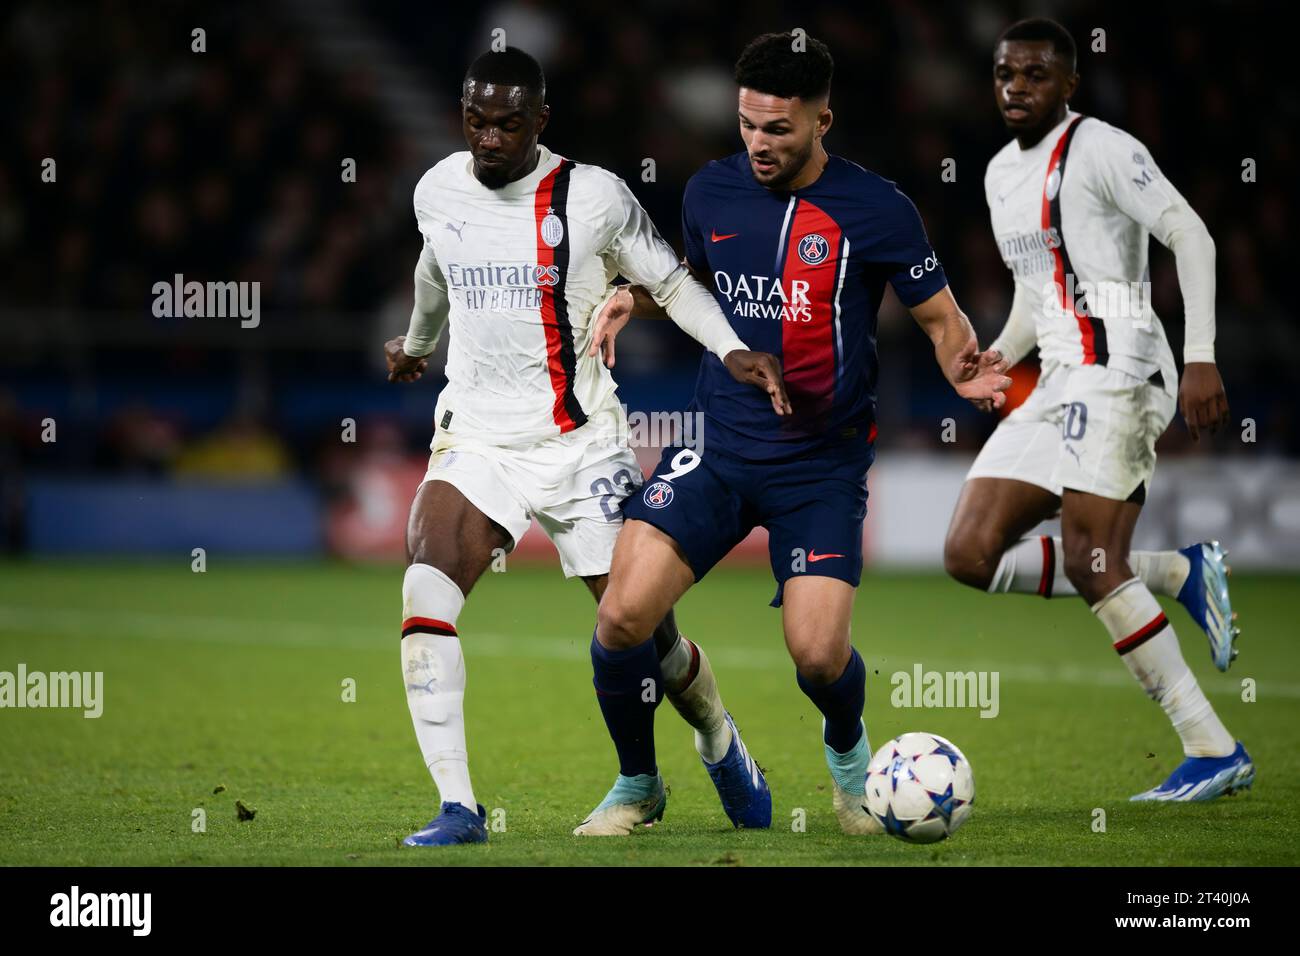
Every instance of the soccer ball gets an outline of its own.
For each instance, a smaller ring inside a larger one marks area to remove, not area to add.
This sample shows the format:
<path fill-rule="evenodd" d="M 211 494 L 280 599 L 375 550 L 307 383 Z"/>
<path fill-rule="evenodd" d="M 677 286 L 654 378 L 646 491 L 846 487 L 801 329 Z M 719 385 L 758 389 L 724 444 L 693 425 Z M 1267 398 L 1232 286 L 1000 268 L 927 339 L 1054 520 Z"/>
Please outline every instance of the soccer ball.
<path fill-rule="evenodd" d="M 973 776 L 970 764 L 958 748 L 940 735 L 912 731 L 895 738 L 875 752 L 866 770 L 865 808 L 884 828 L 886 832 L 907 842 L 932 843 L 945 839 L 958 829 L 970 813 L 975 795 Z"/>

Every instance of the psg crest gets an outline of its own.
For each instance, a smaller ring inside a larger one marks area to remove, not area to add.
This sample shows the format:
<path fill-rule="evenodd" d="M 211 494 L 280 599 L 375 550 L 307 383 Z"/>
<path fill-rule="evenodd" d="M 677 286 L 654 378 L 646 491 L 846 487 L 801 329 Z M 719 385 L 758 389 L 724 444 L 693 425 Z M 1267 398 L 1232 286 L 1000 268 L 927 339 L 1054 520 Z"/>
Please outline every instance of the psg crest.
<path fill-rule="evenodd" d="M 673 489 L 669 483 L 662 481 L 656 481 L 647 487 L 643 495 L 644 502 L 649 508 L 660 509 L 671 503 L 673 496 Z"/>
<path fill-rule="evenodd" d="M 540 227 L 541 238 L 548 246 L 553 248 L 559 245 L 564 237 L 564 226 L 559 217 L 551 212 L 542 221 Z"/>
<path fill-rule="evenodd" d="M 829 253 L 829 245 L 826 239 L 818 234 L 808 234 L 799 241 L 798 252 L 799 256 L 803 262 L 809 265 L 817 265 L 825 261 Z"/>

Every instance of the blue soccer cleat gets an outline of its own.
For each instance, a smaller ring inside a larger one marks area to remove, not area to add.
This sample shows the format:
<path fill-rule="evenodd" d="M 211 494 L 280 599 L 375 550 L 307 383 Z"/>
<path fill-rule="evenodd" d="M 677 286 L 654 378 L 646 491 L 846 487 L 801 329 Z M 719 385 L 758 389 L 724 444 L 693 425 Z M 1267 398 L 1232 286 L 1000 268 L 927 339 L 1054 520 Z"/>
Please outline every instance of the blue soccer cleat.
<path fill-rule="evenodd" d="M 626 836 L 631 834 L 637 826 L 662 820 L 666 806 L 666 789 L 661 775 L 643 774 L 629 777 L 620 773 L 611 789 L 601 802 L 573 832 L 574 836 Z"/>
<path fill-rule="evenodd" d="M 1237 742 L 1234 752 L 1226 757 L 1187 757 L 1163 784 L 1153 789 L 1131 797 L 1131 801 L 1169 801 L 1186 802 L 1211 800 L 1223 795 L 1231 795 L 1251 787 L 1255 776 L 1255 767 L 1242 742 Z"/>
<path fill-rule="evenodd" d="M 735 828 L 756 829 L 770 828 L 772 811 L 771 794 L 761 768 L 748 752 L 731 715 L 727 712 L 726 721 L 731 730 L 732 738 L 727 752 L 721 760 L 712 764 L 701 758 L 717 790 L 725 813 Z"/>
<path fill-rule="evenodd" d="M 421 830 L 405 838 L 402 842 L 407 846 L 439 846 L 487 842 L 486 814 L 482 805 L 478 805 L 476 814 L 460 803 L 444 802 L 441 806 L 440 814 Z"/>
<path fill-rule="evenodd" d="M 1229 568 L 1225 560 L 1227 553 L 1216 540 L 1192 545 L 1178 550 L 1189 559 L 1190 567 L 1188 577 L 1176 597 L 1207 635 L 1213 661 L 1218 670 L 1226 671 L 1238 653 L 1234 643 L 1241 630 L 1235 624 L 1236 616 L 1231 607 L 1228 586 Z"/>

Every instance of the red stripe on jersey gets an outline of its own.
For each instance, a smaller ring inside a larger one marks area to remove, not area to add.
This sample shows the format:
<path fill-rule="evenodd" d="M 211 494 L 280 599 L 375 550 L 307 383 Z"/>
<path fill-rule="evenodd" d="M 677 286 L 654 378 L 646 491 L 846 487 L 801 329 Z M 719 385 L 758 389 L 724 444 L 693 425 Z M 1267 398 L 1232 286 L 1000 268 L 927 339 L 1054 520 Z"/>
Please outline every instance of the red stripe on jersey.
<path fill-rule="evenodd" d="M 1064 249 L 1064 236 L 1060 233 L 1056 246 L 1051 249 L 1054 262 L 1054 280 L 1061 309 L 1073 314 L 1079 328 L 1083 353 L 1083 365 L 1097 364 L 1096 334 L 1093 323 L 1088 316 L 1082 315 L 1077 311 L 1073 297 L 1067 295 L 1066 283 L 1067 261 Z M 1068 126 L 1054 147 L 1050 157 L 1045 178 L 1041 208 L 1041 224 L 1044 232 L 1049 232 L 1053 225 L 1052 209 L 1054 200 L 1058 205 L 1063 178 L 1059 176 L 1055 193 L 1049 197 L 1048 188 L 1053 173 L 1060 169 L 1072 132 L 1083 117 L 1078 117 Z"/>
<path fill-rule="evenodd" d="M 783 319 L 782 340 L 782 364 L 785 384 L 792 404 L 797 411 L 815 415 L 829 411 L 834 399 L 836 361 L 835 350 L 834 305 L 842 242 L 842 230 L 824 210 L 806 200 L 799 200 L 790 229 L 786 258 L 781 275 L 781 283 L 786 296 L 789 319 Z M 804 322 L 799 311 L 806 308 L 811 318 Z M 823 242 L 809 241 L 813 236 L 820 237 Z"/>
<path fill-rule="evenodd" d="M 577 425 L 566 408 L 565 393 L 571 389 L 562 358 L 564 342 L 557 318 L 556 297 L 556 286 L 540 285 L 541 296 L 540 315 L 546 339 L 548 373 L 555 398 L 552 411 L 553 419 L 563 433 L 573 430 Z M 558 166 L 541 180 L 535 194 L 536 255 L 539 271 L 555 264 L 555 249 L 542 240 L 542 222 L 552 211 L 552 201 L 556 179 L 568 161 L 562 160 Z M 563 290 L 563 278 L 559 286 Z"/>

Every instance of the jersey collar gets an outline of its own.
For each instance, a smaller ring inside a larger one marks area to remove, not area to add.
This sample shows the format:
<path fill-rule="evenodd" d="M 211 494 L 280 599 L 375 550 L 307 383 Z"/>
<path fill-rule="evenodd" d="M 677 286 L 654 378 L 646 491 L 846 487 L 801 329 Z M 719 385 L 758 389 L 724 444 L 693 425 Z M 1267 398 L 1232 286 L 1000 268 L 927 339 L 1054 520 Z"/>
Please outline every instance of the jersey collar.
<path fill-rule="evenodd" d="M 482 184 L 474 174 L 472 154 L 467 157 L 466 169 L 471 181 L 486 195 L 507 198 L 531 195 L 536 189 L 539 183 L 563 161 L 563 157 L 554 154 L 546 146 L 538 144 L 539 155 L 537 166 L 529 174 L 498 189 L 490 189 Z"/>
<path fill-rule="evenodd" d="M 1026 150 L 1020 147 L 1018 140 L 1013 139 L 1012 143 L 1016 146 L 1016 155 L 1023 157 L 1037 154 L 1044 149 L 1050 152 L 1064 131 L 1072 121 L 1081 115 L 1077 112 L 1067 109 L 1067 113 L 1061 122 L 1040 139 L 1038 143 Z"/>

